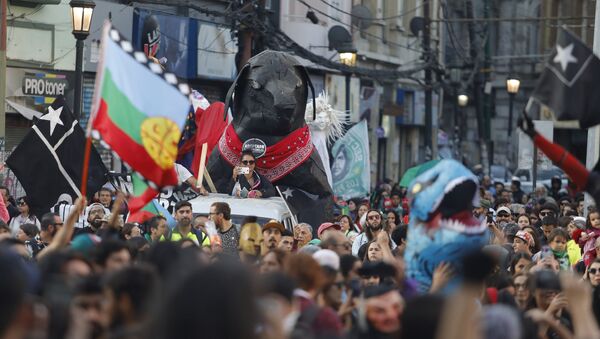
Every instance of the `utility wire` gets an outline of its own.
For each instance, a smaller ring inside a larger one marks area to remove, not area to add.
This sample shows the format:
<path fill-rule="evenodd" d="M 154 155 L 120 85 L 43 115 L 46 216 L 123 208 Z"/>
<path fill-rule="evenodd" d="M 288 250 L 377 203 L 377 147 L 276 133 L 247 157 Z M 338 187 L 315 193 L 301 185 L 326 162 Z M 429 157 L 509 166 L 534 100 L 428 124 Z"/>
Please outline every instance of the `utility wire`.
<path fill-rule="evenodd" d="M 308 8 L 314 11 L 343 25 L 351 28 L 354 27 L 358 28 L 360 31 L 360 27 L 356 25 L 348 24 L 314 7 L 307 3 L 303 0 L 296 0 Z M 361 30 L 362 33 L 373 38 L 381 41 L 387 44 L 401 48 L 415 51 L 421 53 L 424 51 L 416 49 L 403 45 L 389 41 L 377 35 Z"/>
<path fill-rule="evenodd" d="M 321 2 L 334 9 L 342 13 L 358 19 L 365 20 L 385 21 L 402 17 L 417 11 L 419 8 L 423 7 L 426 3 L 430 1 L 431 0 L 425 0 L 419 5 L 412 9 L 404 11 L 397 15 L 387 17 L 371 18 L 367 18 L 355 15 L 350 12 L 345 11 L 341 9 L 336 6 L 331 4 L 325 0 L 320 0 Z"/>

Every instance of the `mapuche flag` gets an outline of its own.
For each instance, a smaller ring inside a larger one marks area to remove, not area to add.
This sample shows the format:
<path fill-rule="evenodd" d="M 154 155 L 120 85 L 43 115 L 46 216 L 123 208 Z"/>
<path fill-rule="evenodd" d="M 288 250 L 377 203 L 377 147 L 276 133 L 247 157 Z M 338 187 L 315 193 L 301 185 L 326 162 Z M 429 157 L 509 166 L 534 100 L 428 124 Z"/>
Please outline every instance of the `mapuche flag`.
<path fill-rule="evenodd" d="M 545 66 L 534 91 L 532 97 L 552 110 L 558 120 L 579 120 L 581 129 L 600 124 L 600 86 L 597 81 L 600 77 L 600 60 L 596 57 L 591 49 L 584 44 L 581 40 L 566 29 L 561 28 L 558 33 L 557 43 Z"/>
<path fill-rule="evenodd" d="M 134 213 L 141 209 L 157 195 L 161 187 L 178 185 L 177 176 L 174 167 L 182 128 L 185 122 L 190 103 L 188 98 L 189 88 L 186 84 L 180 83 L 175 75 L 164 71 L 161 66 L 148 59 L 142 51 L 134 51 L 131 43 L 127 40 L 107 22 L 103 31 L 101 59 L 98 68 L 91 121 L 92 136 L 99 138 L 148 183 L 148 188 L 140 195 L 129 200 L 129 210 Z"/>
<path fill-rule="evenodd" d="M 11 169 L 25 190 L 30 202 L 30 209 L 38 218 L 51 209 L 58 201 L 61 194 L 69 194 L 73 200 L 82 195 L 79 188 L 82 178 L 85 138 L 84 132 L 61 96 L 57 98 L 48 108 L 48 112 L 39 119 L 6 161 L 7 166 Z M 90 155 L 89 171 L 87 183 L 88 199 L 107 181 L 106 175 L 107 171 L 97 151 L 92 147 Z"/>

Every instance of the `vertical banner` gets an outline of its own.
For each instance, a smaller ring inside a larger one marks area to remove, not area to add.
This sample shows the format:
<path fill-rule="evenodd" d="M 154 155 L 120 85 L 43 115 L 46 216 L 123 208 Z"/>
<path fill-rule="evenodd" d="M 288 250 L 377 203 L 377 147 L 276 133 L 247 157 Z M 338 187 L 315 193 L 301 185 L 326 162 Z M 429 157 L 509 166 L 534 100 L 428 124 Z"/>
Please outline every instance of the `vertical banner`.
<path fill-rule="evenodd" d="M 530 138 L 526 134 L 519 130 L 518 149 L 519 149 L 518 160 L 518 168 L 532 168 L 533 164 L 533 144 Z M 547 139 L 551 141 L 553 140 L 553 121 L 539 120 L 535 120 L 534 123 L 536 130 Z M 550 170 L 553 166 L 552 161 L 542 152 L 538 149 L 538 169 L 543 170 Z"/>
<path fill-rule="evenodd" d="M 356 197 L 363 197 L 369 194 L 370 188 L 370 169 L 368 133 L 367 124 L 366 120 L 363 120 L 354 126 L 341 138 L 337 140 L 332 149 L 332 154 L 334 161 L 332 166 L 333 190 L 335 195 L 345 200 Z"/>

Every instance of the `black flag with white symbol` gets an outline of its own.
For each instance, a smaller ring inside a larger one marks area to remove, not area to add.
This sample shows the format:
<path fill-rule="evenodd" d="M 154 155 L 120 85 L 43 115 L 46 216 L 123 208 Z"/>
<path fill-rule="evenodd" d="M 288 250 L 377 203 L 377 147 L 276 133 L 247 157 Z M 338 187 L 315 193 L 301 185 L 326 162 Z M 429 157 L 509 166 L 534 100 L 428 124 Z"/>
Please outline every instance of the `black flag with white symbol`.
<path fill-rule="evenodd" d="M 558 33 L 557 42 L 538 81 L 536 88 L 532 94 L 532 98 L 545 105 L 552 110 L 558 120 L 579 120 L 581 128 L 586 128 L 600 124 L 600 61 L 594 54 L 581 40 L 566 29 L 561 28 Z"/>
<path fill-rule="evenodd" d="M 25 190 L 30 202 L 30 211 L 40 217 L 56 204 L 61 194 L 65 193 L 70 195 L 74 200 L 81 194 L 80 189 L 85 143 L 85 136 L 83 130 L 67 106 L 62 96 L 56 99 L 45 114 L 38 120 L 22 141 L 15 149 L 6 161 L 7 166 L 12 170 Z M 92 147 L 91 151 L 87 191 L 89 199 L 106 181 L 106 175 L 107 171 L 96 150 Z"/>

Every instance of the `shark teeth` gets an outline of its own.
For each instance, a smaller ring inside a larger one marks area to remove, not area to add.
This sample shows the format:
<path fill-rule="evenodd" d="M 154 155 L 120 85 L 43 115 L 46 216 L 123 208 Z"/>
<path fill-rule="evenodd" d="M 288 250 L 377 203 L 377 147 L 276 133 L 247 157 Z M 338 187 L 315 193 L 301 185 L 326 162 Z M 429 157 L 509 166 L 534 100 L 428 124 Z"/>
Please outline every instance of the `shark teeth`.
<path fill-rule="evenodd" d="M 439 227 L 452 230 L 460 233 L 471 234 L 479 234 L 485 231 L 487 228 L 485 221 L 482 221 L 481 224 L 472 226 L 467 225 L 457 220 L 447 219 L 443 219 L 440 223 Z"/>

